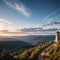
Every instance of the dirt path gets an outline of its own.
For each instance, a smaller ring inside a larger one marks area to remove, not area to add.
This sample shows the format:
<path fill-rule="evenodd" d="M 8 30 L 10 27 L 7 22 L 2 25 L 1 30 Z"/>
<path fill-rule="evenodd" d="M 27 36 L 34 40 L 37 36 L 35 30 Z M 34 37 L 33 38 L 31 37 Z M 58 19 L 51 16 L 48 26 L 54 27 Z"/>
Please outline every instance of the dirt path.
<path fill-rule="evenodd" d="M 45 53 L 45 51 L 53 45 L 55 44 L 53 42 L 52 44 L 44 49 L 43 50 L 39 55 L 38 58 L 38 60 L 43 60 L 43 57 Z"/>

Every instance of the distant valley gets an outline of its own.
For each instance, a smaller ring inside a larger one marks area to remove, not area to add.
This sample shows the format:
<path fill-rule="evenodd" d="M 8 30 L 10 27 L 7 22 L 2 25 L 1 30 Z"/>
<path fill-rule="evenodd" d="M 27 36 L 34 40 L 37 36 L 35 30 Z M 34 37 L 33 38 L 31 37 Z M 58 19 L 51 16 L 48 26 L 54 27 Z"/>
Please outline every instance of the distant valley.
<path fill-rule="evenodd" d="M 29 36 L 21 36 L 23 37 L 17 36 L 19 37 L 15 36 L 11 38 L 19 39 L 18 40 L 27 42 L 32 43 L 33 43 L 37 42 L 35 43 L 42 42 L 50 40 L 54 40 L 55 39 L 55 35 L 31 35 Z"/>
<path fill-rule="evenodd" d="M 3 49 L 10 49 L 8 50 L 16 49 L 14 48 L 25 46 L 30 44 L 28 42 L 20 41 L 16 39 L 12 38 L 8 38 L 4 37 L 2 38 L 0 38 L 0 51 Z"/>
<path fill-rule="evenodd" d="M 29 45 L 36 44 L 50 40 L 54 40 L 55 36 L 53 35 L 49 36 L 51 35 L 45 36 L 41 36 L 37 35 L 31 36 L 33 35 L 29 36 L 25 36 L 19 37 L 21 36 L 17 37 L 18 36 L 10 37 L 0 37 L 0 50 L 4 49 L 4 48 L 8 49 L 12 50 L 10 49 L 15 49 L 16 47 L 20 47 L 28 45 L 27 46 Z"/>

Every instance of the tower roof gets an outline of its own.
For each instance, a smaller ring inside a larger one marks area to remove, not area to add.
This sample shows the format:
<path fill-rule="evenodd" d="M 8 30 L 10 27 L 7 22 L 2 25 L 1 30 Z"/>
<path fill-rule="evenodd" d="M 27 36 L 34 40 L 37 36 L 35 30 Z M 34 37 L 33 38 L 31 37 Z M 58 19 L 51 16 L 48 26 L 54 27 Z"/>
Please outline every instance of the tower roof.
<path fill-rule="evenodd" d="M 58 31 L 55 33 L 59 33 L 59 31 Z"/>

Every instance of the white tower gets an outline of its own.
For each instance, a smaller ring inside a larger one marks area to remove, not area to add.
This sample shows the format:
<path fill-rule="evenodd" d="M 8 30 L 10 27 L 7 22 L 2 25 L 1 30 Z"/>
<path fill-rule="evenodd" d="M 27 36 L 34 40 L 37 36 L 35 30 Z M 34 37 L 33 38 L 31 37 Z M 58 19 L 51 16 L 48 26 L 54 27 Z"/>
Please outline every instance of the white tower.
<path fill-rule="evenodd" d="M 59 31 L 56 32 L 55 42 L 58 42 L 59 38 Z"/>

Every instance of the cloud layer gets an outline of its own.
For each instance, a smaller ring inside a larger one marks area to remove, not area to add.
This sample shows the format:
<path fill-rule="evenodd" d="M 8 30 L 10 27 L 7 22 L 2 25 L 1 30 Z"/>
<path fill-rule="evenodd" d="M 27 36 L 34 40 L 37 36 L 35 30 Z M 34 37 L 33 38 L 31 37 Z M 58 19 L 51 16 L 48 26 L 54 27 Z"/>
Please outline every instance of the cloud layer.
<path fill-rule="evenodd" d="M 22 13 L 24 15 L 28 17 L 32 15 L 30 14 L 32 14 L 30 9 L 25 6 L 24 4 L 17 0 L 3 0 L 4 3 L 8 6 L 16 10 L 17 10 L 18 13 Z"/>
<path fill-rule="evenodd" d="M 55 28 L 49 29 L 44 29 L 34 28 L 31 28 L 27 29 L 20 29 L 20 31 L 15 30 L 17 31 L 4 30 L 0 30 L 0 33 L 7 34 L 9 35 L 7 36 L 18 36 L 31 35 L 54 35 L 57 30 L 59 30 L 60 32 L 60 29 L 53 29 Z"/>
<path fill-rule="evenodd" d="M 26 28 L 22 27 L 18 25 L 19 26 L 15 26 L 11 21 L 4 19 L 0 18 L 0 35 L 9 36 L 18 36 L 31 35 L 51 35 L 55 34 L 55 33 L 57 30 L 60 31 L 60 27 L 58 28 L 57 29 L 58 26 L 57 25 L 59 24 L 60 26 L 60 20 L 55 21 L 51 21 L 46 24 L 42 24 L 41 26 L 41 24 L 38 26 L 33 27 L 29 28 L 28 27 Z M 48 29 L 47 26 L 51 26 L 51 28 L 49 27 Z M 53 26 L 54 24 L 55 26 L 55 27 Z M 57 27 L 56 27 L 56 26 L 57 26 Z"/>

